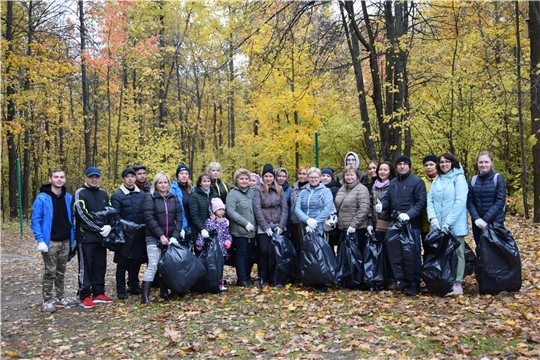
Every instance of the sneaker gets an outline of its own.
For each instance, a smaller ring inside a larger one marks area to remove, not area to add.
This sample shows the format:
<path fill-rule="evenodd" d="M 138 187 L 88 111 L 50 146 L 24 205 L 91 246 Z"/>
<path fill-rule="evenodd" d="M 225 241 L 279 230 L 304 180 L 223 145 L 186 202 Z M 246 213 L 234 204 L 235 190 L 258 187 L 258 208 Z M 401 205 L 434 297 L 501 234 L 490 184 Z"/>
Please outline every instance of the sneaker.
<path fill-rule="evenodd" d="M 226 291 L 229 289 L 224 285 L 220 285 L 219 287 L 220 291 Z"/>
<path fill-rule="evenodd" d="M 451 291 L 446 294 L 446 296 L 460 295 L 464 294 L 463 293 L 462 285 L 458 283 L 454 283 L 453 286 L 452 291 Z"/>
<path fill-rule="evenodd" d="M 54 304 L 54 301 L 50 300 L 52 301 L 47 301 L 43 302 L 42 306 L 42 310 L 46 312 L 52 313 L 56 311 L 56 308 Z"/>
<path fill-rule="evenodd" d="M 100 294 L 96 296 L 94 296 L 92 297 L 92 301 L 95 303 L 108 303 L 113 301 L 113 299 L 109 297 L 104 294 Z"/>
<path fill-rule="evenodd" d="M 80 306 L 84 307 L 85 308 L 94 308 L 96 306 L 94 302 L 93 302 L 91 297 L 87 297 L 81 301 Z"/>
<path fill-rule="evenodd" d="M 68 298 L 63 298 L 61 299 L 57 299 L 55 304 L 57 308 L 58 307 L 72 307 L 78 305 L 79 303 L 78 301 L 72 300 Z"/>

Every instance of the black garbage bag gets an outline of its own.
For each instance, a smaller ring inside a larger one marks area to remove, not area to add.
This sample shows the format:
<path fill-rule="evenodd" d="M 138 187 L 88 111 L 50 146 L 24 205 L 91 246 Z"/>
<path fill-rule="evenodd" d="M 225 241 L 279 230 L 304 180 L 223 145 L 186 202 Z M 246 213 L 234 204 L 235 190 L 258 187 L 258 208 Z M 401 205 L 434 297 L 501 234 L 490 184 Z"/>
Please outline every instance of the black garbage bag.
<path fill-rule="evenodd" d="M 344 286 L 350 288 L 356 288 L 361 286 L 363 282 L 363 257 L 362 252 L 359 247 L 356 233 L 349 234 L 345 231 L 342 231 L 338 244 L 336 263 L 336 283 L 340 283 Z"/>
<path fill-rule="evenodd" d="M 480 294 L 491 294 L 496 295 L 503 291 L 510 291 L 514 292 L 520 290 L 522 283 L 521 277 L 522 273 L 522 269 L 519 251 L 511 232 L 502 225 L 494 223 L 487 226 L 482 233 L 476 247 L 477 257 L 475 272 Z"/>
<path fill-rule="evenodd" d="M 402 222 L 400 221 L 392 221 L 387 230 L 386 238 L 385 238 L 389 261 L 396 280 L 407 283 L 412 283 L 413 281 L 415 265 L 414 261 L 415 257 L 414 251 L 415 249 L 415 242 L 412 233 L 412 229 L 409 221 Z"/>
<path fill-rule="evenodd" d="M 423 266 L 422 277 L 428 289 L 441 296 L 443 296 L 450 292 L 456 279 L 457 267 L 458 259 L 455 251 L 460 245 L 460 241 L 453 233 L 447 234 L 439 228 L 428 233 L 424 241 L 424 252 L 425 258 Z"/>
<path fill-rule="evenodd" d="M 89 212 L 90 217 L 91 217 L 96 225 L 100 227 L 107 225 L 111 226 L 111 231 L 107 237 L 103 237 L 101 238 L 103 246 L 112 251 L 116 251 L 120 249 L 120 245 L 125 242 L 123 235 L 122 229 L 122 225 L 120 223 L 120 218 L 115 208 L 108 206 L 101 211 L 93 212 Z"/>
<path fill-rule="evenodd" d="M 474 269 L 476 261 L 476 256 L 474 252 L 470 246 L 467 242 L 464 242 L 465 245 L 464 249 L 465 265 L 464 276 L 471 275 L 474 273 Z"/>
<path fill-rule="evenodd" d="M 302 250 L 300 256 L 299 264 L 300 270 L 300 281 L 305 285 L 309 285 L 321 283 L 335 283 L 336 263 L 332 250 L 326 241 L 316 231 L 306 233 L 303 238 Z"/>
<path fill-rule="evenodd" d="M 293 244 L 289 239 L 282 235 L 278 235 L 275 230 L 272 236 L 269 256 L 270 282 L 275 286 L 285 286 L 288 282 L 292 282 L 295 280 L 297 271 L 296 264 L 296 258 L 297 254 Z"/>
<path fill-rule="evenodd" d="M 197 281 L 201 280 L 207 276 L 207 271 L 200 259 L 193 254 L 190 247 L 185 244 L 179 243 L 177 244 L 169 244 L 162 252 L 158 265 L 158 269 L 162 277 L 165 281 L 167 285 L 171 290 L 180 295 L 185 295 Z"/>
<path fill-rule="evenodd" d="M 145 235 L 146 227 L 144 224 L 138 224 L 127 220 L 121 219 L 120 222 L 121 226 L 121 230 L 124 241 L 120 248 L 120 252 L 123 257 L 136 261 L 140 261 L 145 257 L 146 249 Z"/>
<path fill-rule="evenodd" d="M 367 233 L 366 236 L 366 242 L 363 255 L 364 271 L 364 284 L 372 291 L 380 291 L 385 289 L 387 285 L 386 263 L 385 256 L 383 238 L 379 239 L 374 235 Z"/>
<path fill-rule="evenodd" d="M 198 256 L 207 271 L 206 277 L 202 278 L 193 286 L 193 291 L 201 293 L 208 292 L 216 293 L 220 292 L 220 286 L 223 278 L 224 258 L 222 250 L 218 240 L 216 230 L 209 232 L 210 237 L 205 240 L 204 248 L 203 249 Z"/>

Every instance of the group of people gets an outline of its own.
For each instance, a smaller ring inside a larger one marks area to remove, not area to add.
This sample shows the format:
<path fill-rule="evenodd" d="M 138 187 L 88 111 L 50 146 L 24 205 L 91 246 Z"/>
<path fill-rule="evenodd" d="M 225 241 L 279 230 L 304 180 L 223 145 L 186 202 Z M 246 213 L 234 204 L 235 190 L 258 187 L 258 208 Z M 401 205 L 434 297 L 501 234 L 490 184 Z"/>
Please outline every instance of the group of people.
<path fill-rule="evenodd" d="M 300 167 L 296 172 L 297 180 L 290 184 L 288 171 L 283 168 L 274 169 L 271 164 L 265 164 L 260 175 L 242 168 L 235 172 L 231 186 L 221 179 L 221 165 L 212 161 L 192 186 L 190 169 L 184 164 L 178 165 L 174 181 L 164 172 L 157 173 L 151 184 L 146 180 L 146 166 L 138 165 L 122 170 L 122 186 L 110 197 L 100 186 L 101 172 L 97 167 L 89 167 L 85 173 L 85 183 L 72 197 L 65 189 L 65 173 L 58 169 L 51 172 L 48 185 L 43 185 L 34 203 L 31 226 L 45 265 L 43 280 L 43 311 L 54 312 L 57 307 L 79 305 L 92 309 L 96 303 L 114 301 L 104 293 L 107 250 L 101 243 L 111 232 L 111 225 L 98 226 L 93 215 L 111 205 L 121 219 L 141 225 L 143 235 L 131 242 L 128 249 L 115 251 L 117 298 L 125 299 L 130 295 L 141 295 L 141 303 L 149 304 L 152 284 L 159 284 L 159 295 L 166 300 L 172 296 L 158 272 L 158 263 L 162 250 L 172 243 L 194 244 L 193 250 L 197 255 L 215 233 L 225 259 L 233 252 L 238 286 L 251 287 L 252 252 L 256 243 L 257 252 L 258 288 L 270 285 L 270 257 L 272 237 L 277 234 L 289 239 L 300 257 L 304 235 L 313 232 L 325 237 L 332 246 L 337 245 L 342 234 L 354 235 L 362 252 L 369 235 L 383 241 L 392 221 L 410 222 L 414 239 L 414 277 L 410 279 L 395 278 L 392 267 L 387 265 L 385 271 L 389 290 L 399 289 L 410 296 L 419 294 L 422 269 L 421 241 L 433 228 L 455 233 L 462 245 L 455 249 L 458 260 L 456 281 L 448 295 L 462 294 L 464 267 L 464 238 L 468 233 L 467 208 L 471 216 L 474 239 L 478 241 L 483 229 L 491 222 L 504 223 L 506 189 L 503 177 L 493 171 L 493 156 L 485 151 L 478 154 L 478 173 L 473 182 L 468 182 L 458 158 L 449 153 L 426 156 L 423 160 L 425 175 L 423 179 L 411 173 L 411 159 L 406 156 L 399 156 L 395 162 L 371 160 L 367 168 L 369 175 L 359 170 L 360 162 L 357 154 L 349 151 L 344 158 L 344 170 L 336 176 L 331 168 Z M 79 302 L 67 298 L 64 293 L 64 275 L 69 252 L 76 248 L 79 265 Z M 323 225 L 333 214 L 337 216 L 336 230 L 326 233 Z M 143 263 L 147 264 L 140 287 L 139 272 Z M 327 284 L 304 284 L 313 286 L 318 291 L 324 291 Z M 220 290 L 227 290 L 224 280 Z"/>

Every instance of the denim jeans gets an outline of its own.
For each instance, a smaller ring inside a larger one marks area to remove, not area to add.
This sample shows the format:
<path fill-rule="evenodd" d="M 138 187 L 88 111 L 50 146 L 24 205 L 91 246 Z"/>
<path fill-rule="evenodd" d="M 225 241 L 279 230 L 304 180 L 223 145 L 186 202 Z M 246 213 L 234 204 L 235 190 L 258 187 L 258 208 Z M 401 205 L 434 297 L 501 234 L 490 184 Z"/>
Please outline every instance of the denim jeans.
<path fill-rule="evenodd" d="M 254 239 L 250 239 L 243 237 L 233 237 L 233 245 L 235 249 L 235 265 L 237 276 L 237 281 L 240 282 L 248 281 L 250 276 L 250 271 L 249 266 L 251 257 L 251 253 Z"/>
<path fill-rule="evenodd" d="M 145 281 L 152 282 L 158 269 L 158 264 L 161 254 L 161 249 L 155 244 L 147 244 L 148 265 L 142 280 Z"/>

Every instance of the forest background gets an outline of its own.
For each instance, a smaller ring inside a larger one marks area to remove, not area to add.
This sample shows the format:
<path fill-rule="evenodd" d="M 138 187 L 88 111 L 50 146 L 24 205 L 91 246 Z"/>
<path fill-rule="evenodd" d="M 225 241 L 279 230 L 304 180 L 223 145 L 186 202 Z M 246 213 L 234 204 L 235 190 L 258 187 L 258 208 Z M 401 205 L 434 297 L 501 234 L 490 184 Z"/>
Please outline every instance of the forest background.
<path fill-rule="evenodd" d="M 189 165 L 195 178 L 212 160 L 222 164 L 222 177 L 229 182 L 234 171 L 242 166 L 258 173 L 265 163 L 286 167 L 294 178 L 296 167 L 315 165 L 315 133 L 319 140 L 319 165 L 341 171 L 344 155 L 349 151 L 358 152 L 364 172 L 370 159 L 393 159 L 402 154 L 411 155 L 414 173 L 423 173 L 421 159 L 428 154 L 455 153 L 461 160 L 468 178 L 475 174 L 475 160 L 480 150 L 490 150 L 496 158 L 495 167 L 507 180 L 510 199 L 508 211 L 530 216 L 528 196 L 534 194 L 534 220 L 540 223 L 540 76 L 540 2 L 496 2 L 432 1 L 428 2 L 338 1 L 54 1 L 1 1 L 2 23 L 2 217 L 18 217 L 17 162 L 21 161 L 22 211 L 26 217 L 32 202 L 52 168 L 65 168 L 70 192 L 82 185 L 84 168 L 94 164 L 102 169 L 102 186 L 110 193 L 119 187 L 121 170 L 138 162 L 146 165 L 150 178 L 161 169 L 172 175 L 180 162 Z"/>

